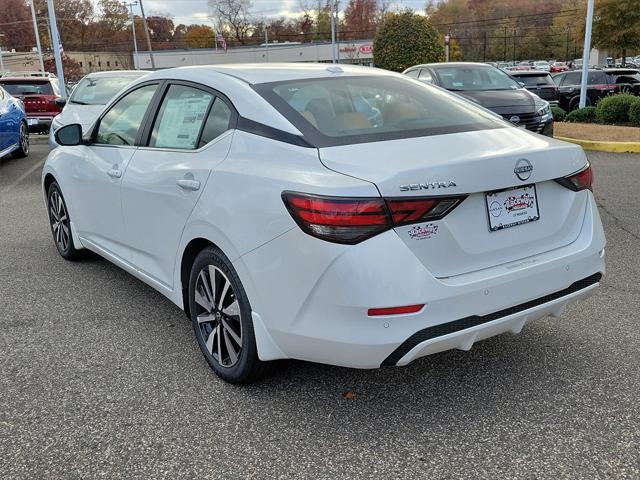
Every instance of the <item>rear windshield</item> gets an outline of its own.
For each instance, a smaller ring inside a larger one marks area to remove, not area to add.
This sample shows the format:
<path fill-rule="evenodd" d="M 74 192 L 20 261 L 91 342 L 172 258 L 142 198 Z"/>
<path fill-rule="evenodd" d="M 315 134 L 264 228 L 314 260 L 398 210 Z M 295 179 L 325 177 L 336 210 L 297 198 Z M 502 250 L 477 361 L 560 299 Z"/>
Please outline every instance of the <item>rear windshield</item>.
<path fill-rule="evenodd" d="M 550 75 L 524 75 L 520 76 L 516 76 L 517 80 L 525 84 L 525 86 L 530 87 L 555 85 Z"/>
<path fill-rule="evenodd" d="M 22 80 L 18 81 L 0 81 L 0 84 L 2 84 L 6 91 L 10 93 L 12 96 L 29 95 L 54 95 L 50 82 Z"/>
<path fill-rule="evenodd" d="M 123 88 L 132 82 L 135 77 L 127 76 L 123 77 L 98 77 L 96 78 L 86 77 L 76 86 L 70 99 L 70 103 L 89 105 L 105 105 Z"/>
<path fill-rule="evenodd" d="M 608 73 L 612 79 L 613 83 L 621 84 L 624 83 L 632 84 L 636 84 L 640 83 L 640 73 L 633 71 L 625 71 L 627 72 L 622 72 Z"/>
<path fill-rule="evenodd" d="M 496 68 L 490 68 L 475 66 L 439 66 L 434 68 L 440 79 L 440 85 L 450 91 L 472 91 L 495 90 L 511 90 L 521 88 L 509 75 Z"/>
<path fill-rule="evenodd" d="M 489 112 L 443 90 L 411 79 L 388 76 L 359 76 L 355 77 L 326 78 L 267 83 L 253 87 L 286 117 L 316 146 L 340 145 L 365 142 L 504 127 L 504 123 Z"/>

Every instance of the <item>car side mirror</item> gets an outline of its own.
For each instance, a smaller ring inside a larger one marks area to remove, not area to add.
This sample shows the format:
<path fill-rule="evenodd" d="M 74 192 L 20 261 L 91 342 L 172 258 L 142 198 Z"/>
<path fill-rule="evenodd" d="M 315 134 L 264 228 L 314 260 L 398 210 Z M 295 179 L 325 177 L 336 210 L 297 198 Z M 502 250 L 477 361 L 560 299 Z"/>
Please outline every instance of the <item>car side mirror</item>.
<path fill-rule="evenodd" d="M 66 105 L 67 101 L 66 99 L 62 98 L 56 98 L 55 103 L 58 107 L 62 108 Z"/>
<path fill-rule="evenodd" d="M 521 87 L 525 87 L 525 83 L 520 81 L 518 83 Z"/>
<path fill-rule="evenodd" d="M 58 144 L 64 146 L 74 146 L 78 145 L 83 144 L 82 133 L 82 128 L 80 124 L 72 124 L 61 127 L 55 133 L 55 139 Z"/>

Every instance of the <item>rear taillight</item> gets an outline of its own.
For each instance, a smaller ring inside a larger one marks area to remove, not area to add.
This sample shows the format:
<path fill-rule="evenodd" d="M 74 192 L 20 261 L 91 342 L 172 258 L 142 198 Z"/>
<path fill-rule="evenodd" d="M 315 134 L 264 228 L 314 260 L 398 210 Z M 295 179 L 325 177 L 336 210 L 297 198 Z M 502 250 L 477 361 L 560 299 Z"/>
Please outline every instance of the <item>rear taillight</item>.
<path fill-rule="evenodd" d="M 568 176 L 557 179 L 555 181 L 566 187 L 574 191 L 579 191 L 587 189 L 592 191 L 593 183 L 593 173 L 590 165 L 587 165 L 585 168 L 578 172 Z"/>
<path fill-rule="evenodd" d="M 594 89 L 602 91 L 614 89 L 616 88 L 616 84 L 596 84 L 591 87 L 594 88 Z"/>
<path fill-rule="evenodd" d="M 439 219 L 448 213 L 463 200 L 466 196 L 446 197 L 414 198 L 393 199 L 350 197 L 335 197 L 312 195 L 294 192 L 283 192 L 282 199 L 293 218 L 303 231 L 313 236 L 330 242 L 346 244 L 355 244 L 397 226 Z"/>

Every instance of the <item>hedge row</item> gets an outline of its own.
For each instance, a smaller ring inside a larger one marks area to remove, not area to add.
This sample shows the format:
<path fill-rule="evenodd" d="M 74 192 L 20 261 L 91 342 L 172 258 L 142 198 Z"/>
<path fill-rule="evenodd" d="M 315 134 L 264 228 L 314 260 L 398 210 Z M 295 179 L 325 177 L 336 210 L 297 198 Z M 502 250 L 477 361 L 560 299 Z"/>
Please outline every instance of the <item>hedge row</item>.
<path fill-rule="evenodd" d="M 640 127 L 640 97 L 635 96 L 628 94 L 618 94 L 602 98 L 596 105 L 575 110 L 567 114 L 564 110 L 556 107 L 552 108 L 553 115 L 555 120 L 560 121 L 587 123 L 612 124 L 630 123 L 636 126 Z"/>

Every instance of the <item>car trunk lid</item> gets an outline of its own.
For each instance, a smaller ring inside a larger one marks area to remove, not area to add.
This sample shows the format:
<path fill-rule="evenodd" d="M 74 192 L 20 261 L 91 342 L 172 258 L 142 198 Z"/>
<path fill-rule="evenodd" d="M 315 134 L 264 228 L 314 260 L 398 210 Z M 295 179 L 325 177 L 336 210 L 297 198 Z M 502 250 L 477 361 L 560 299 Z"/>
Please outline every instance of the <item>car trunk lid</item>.
<path fill-rule="evenodd" d="M 491 130 L 321 148 L 319 154 L 324 165 L 335 171 L 374 183 L 384 198 L 408 198 L 430 196 L 467 196 L 457 207 L 440 220 L 396 227 L 397 234 L 435 277 L 449 277 L 521 259 L 567 245 L 577 239 L 586 207 L 584 196 L 578 195 L 552 180 L 574 173 L 585 165 L 584 153 L 579 147 L 532 134 L 518 128 L 510 127 Z M 493 191 L 535 184 L 540 220 L 496 231 L 490 231 L 486 193 Z M 521 172 L 525 180 L 521 180 L 514 171 L 525 160 L 534 170 Z"/>

